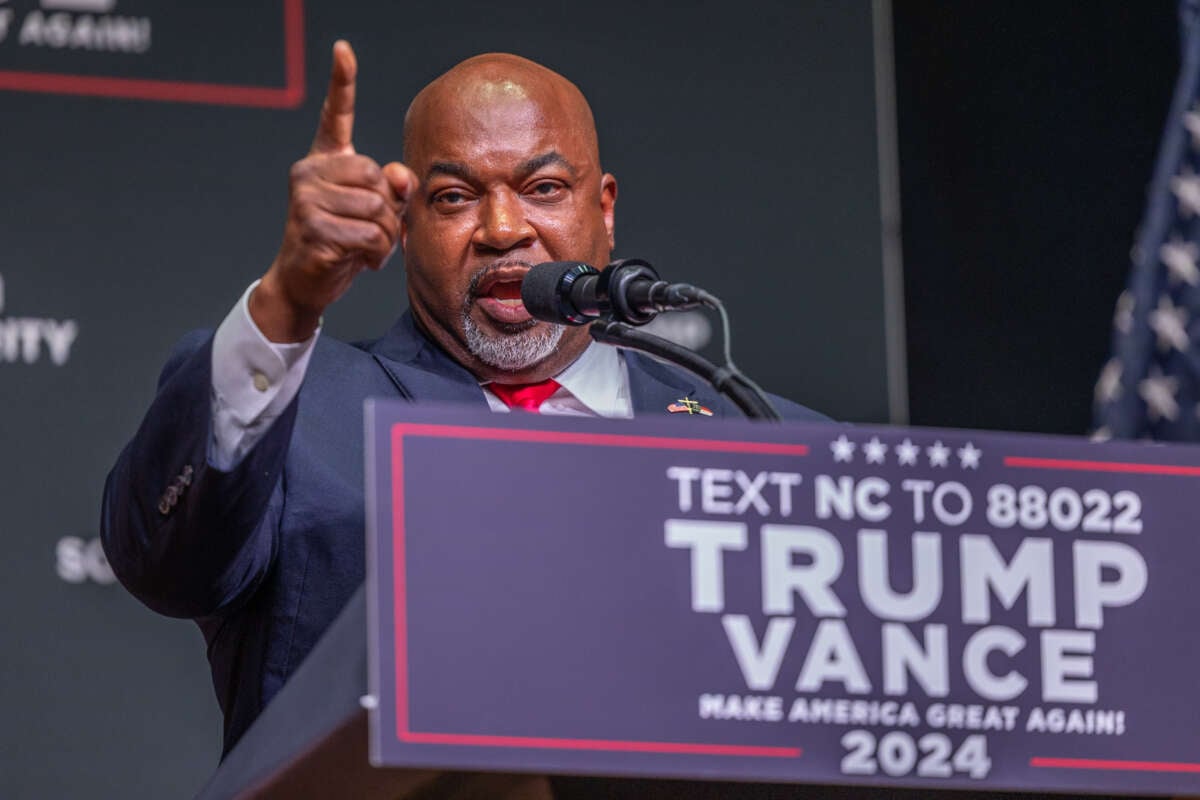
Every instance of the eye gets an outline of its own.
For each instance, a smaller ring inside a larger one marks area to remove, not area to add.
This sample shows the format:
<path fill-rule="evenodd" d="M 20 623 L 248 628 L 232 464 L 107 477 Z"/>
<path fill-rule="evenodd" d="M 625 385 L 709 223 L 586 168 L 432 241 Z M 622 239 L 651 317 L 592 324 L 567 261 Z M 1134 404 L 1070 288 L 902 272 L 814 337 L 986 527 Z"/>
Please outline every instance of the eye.
<path fill-rule="evenodd" d="M 453 207 L 460 206 L 470 201 L 471 197 L 463 190 L 456 188 L 451 188 L 435 193 L 431 199 L 431 203 L 444 207 Z"/>
<path fill-rule="evenodd" d="M 567 189 L 561 182 L 554 180 L 539 180 L 531 185 L 526 191 L 526 194 L 538 200 L 545 201 L 552 201 L 560 199 Z"/>

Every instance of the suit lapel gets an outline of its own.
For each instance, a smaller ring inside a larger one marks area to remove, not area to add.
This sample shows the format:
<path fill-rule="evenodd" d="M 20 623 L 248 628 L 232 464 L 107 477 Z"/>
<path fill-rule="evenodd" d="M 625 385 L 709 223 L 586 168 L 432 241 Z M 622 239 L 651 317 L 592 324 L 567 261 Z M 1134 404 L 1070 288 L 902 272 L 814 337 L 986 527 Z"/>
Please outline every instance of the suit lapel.
<path fill-rule="evenodd" d="M 725 416 L 726 405 L 710 388 L 700 385 L 700 380 L 683 371 L 669 370 L 656 361 L 638 353 L 626 350 L 624 354 L 628 366 L 631 399 L 635 416 L 690 416 L 686 414 L 670 414 L 668 407 L 684 399 L 695 400 L 711 410 L 715 416 Z"/>
<path fill-rule="evenodd" d="M 478 383 L 470 373 L 427 339 L 416 326 L 410 312 L 406 311 L 384 337 L 370 346 L 368 350 L 404 397 L 412 401 L 474 405 L 487 408 L 487 402 Z"/>
<path fill-rule="evenodd" d="M 474 376 L 435 345 L 416 327 L 410 312 L 406 311 L 384 337 L 371 345 L 368 350 L 402 395 L 412 401 L 472 405 L 487 409 L 487 401 Z M 669 369 L 651 358 L 626 350 L 624 354 L 628 367 L 631 401 L 635 416 L 689 416 L 685 414 L 670 414 L 668 407 L 684 399 L 695 400 L 713 411 L 714 416 L 729 416 L 731 407 L 711 389 L 686 372 Z"/>

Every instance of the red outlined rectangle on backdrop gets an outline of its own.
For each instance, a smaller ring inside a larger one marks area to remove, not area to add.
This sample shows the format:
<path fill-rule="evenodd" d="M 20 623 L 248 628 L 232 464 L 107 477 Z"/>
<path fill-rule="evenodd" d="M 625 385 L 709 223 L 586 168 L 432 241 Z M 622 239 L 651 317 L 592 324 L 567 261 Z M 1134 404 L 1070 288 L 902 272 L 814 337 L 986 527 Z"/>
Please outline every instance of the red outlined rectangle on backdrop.
<path fill-rule="evenodd" d="M 283 0 L 283 15 L 285 83 L 284 87 L 274 87 L 147 79 L 137 79 L 69 74 L 0 70 L 0 90 L 8 90 L 160 101 L 268 108 L 295 108 L 301 105 L 305 96 L 305 65 L 303 7 L 302 0 Z"/>
<path fill-rule="evenodd" d="M 590 446 L 803 456 L 809 453 L 808 445 L 628 435 L 511 429 L 433 424 L 397 423 L 391 429 L 393 585 L 396 700 L 396 734 L 399 740 L 412 743 L 501 748 L 540 748 L 591 751 L 606 751 L 783 758 L 795 758 L 801 756 L 802 748 L 704 743 L 694 743 L 439 733 L 414 731 L 409 726 L 408 697 L 404 479 L 403 445 L 405 436 L 579 445 Z"/>

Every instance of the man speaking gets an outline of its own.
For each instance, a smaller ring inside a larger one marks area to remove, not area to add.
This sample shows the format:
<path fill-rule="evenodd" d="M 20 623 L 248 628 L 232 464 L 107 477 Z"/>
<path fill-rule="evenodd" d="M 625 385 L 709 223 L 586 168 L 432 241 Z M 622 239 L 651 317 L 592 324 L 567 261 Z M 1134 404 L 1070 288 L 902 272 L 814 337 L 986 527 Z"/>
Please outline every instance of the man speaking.
<path fill-rule="evenodd" d="M 592 113 L 580 90 L 557 73 L 514 55 L 487 54 L 462 62 L 424 88 L 411 103 L 404 125 L 403 161 L 381 165 L 353 148 L 356 60 L 348 43 L 334 46 L 332 76 L 311 152 L 291 168 L 288 219 L 279 252 L 261 280 L 252 285 L 214 333 L 189 336 L 176 348 L 162 373 L 155 401 L 107 480 L 101 524 L 106 553 L 124 586 L 160 613 L 196 619 L 207 641 L 214 685 L 225 718 L 224 747 L 227 753 L 313 646 L 364 578 L 363 399 L 372 396 L 574 415 L 617 417 L 665 413 L 686 398 L 724 416 L 737 410 L 688 374 L 590 340 L 586 330 L 533 320 L 520 302 L 521 279 L 538 262 L 572 260 L 603 267 L 613 248 L 617 180 L 602 170 Z M 410 308 L 381 339 L 351 346 L 319 335 L 321 316 L 363 270 L 378 270 L 397 247 L 404 253 Z M 787 401 L 775 400 L 784 416 L 815 421 L 824 417 Z"/>

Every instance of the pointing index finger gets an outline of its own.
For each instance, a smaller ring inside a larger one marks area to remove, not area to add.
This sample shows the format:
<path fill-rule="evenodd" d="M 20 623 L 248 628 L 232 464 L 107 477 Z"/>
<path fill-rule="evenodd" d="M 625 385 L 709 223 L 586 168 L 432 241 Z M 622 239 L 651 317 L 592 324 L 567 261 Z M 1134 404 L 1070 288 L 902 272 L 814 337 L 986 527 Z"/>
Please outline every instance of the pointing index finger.
<path fill-rule="evenodd" d="M 310 153 L 317 154 L 353 153 L 352 135 L 353 131 L 357 65 L 355 54 L 349 43 L 339 39 L 334 45 L 329 86 L 322 108 L 320 119 Z"/>

